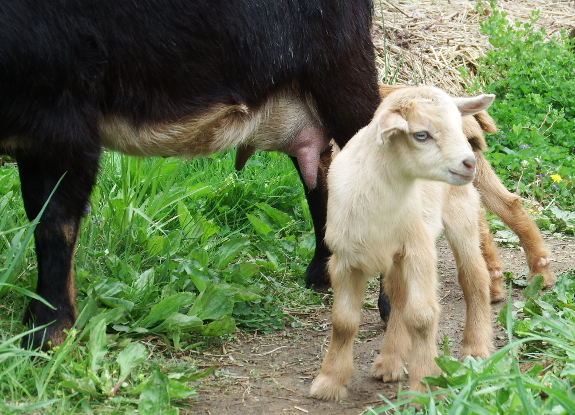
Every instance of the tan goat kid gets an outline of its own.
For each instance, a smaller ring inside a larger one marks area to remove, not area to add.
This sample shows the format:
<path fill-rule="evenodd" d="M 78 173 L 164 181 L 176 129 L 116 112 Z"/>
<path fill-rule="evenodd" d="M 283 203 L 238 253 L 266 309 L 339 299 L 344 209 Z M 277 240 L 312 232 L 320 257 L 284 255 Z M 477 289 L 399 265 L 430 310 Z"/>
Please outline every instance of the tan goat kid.
<path fill-rule="evenodd" d="M 383 100 L 370 124 L 356 134 L 332 162 L 328 176 L 328 210 L 325 241 L 333 253 L 328 265 L 334 294 L 332 313 L 332 339 L 320 373 L 311 385 L 311 396 L 322 399 L 339 400 L 346 396 L 346 384 L 353 372 L 353 344 L 360 320 L 361 307 L 368 278 L 381 273 L 385 278 L 385 289 L 390 298 L 392 312 L 380 353 L 372 367 L 372 375 L 385 381 L 403 379 L 405 361 L 409 366 L 410 389 L 424 391 L 421 378 L 440 373 L 435 361 L 438 312 L 435 239 L 443 229 L 453 249 L 459 266 L 458 273 L 467 303 L 467 315 L 463 339 L 463 355 L 487 357 L 492 349 L 492 331 L 490 317 L 490 277 L 480 249 L 480 232 L 477 218 L 480 207 L 479 195 L 470 183 L 474 180 L 476 159 L 462 128 L 462 115 L 471 115 L 487 108 L 494 99 L 494 95 L 482 95 L 472 98 L 453 98 L 440 89 L 429 87 L 408 87 L 392 92 Z"/>

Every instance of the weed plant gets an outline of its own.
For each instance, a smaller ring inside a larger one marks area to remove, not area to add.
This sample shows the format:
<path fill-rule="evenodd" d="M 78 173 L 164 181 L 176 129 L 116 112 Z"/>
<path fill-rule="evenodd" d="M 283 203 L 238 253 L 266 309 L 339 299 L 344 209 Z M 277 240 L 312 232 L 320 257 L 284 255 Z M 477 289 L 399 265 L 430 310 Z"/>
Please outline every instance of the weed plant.
<path fill-rule="evenodd" d="M 508 343 L 487 359 L 467 357 L 462 363 L 449 355 L 449 351 L 436 360 L 443 372 L 440 376 L 424 379 L 430 387 L 439 387 L 438 391 L 415 395 L 399 390 L 398 401 L 394 403 L 382 397 L 388 403 L 381 407 L 368 410 L 365 414 L 409 414 L 422 413 L 442 415 L 453 414 L 507 415 L 512 414 L 522 415 L 567 414 L 575 413 L 575 395 L 573 391 L 575 384 L 575 315 L 574 311 L 575 297 L 575 271 L 570 271 L 560 276 L 555 287 L 543 296 L 538 296 L 543 283 L 542 276 L 534 277 L 524 291 L 525 301 L 512 303 L 510 295 L 507 306 L 502 309 L 498 320 L 507 328 Z M 424 406 L 419 412 L 405 404 L 414 402 Z"/>
<path fill-rule="evenodd" d="M 285 327 L 291 320 L 283 311 L 284 307 L 317 305 L 321 301 L 312 291 L 302 289 L 305 268 L 313 253 L 314 241 L 310 217 L 298 176 L 289 159 L 279 154 L 256 154 L 241 172 L 234 171 L 234 153 L 228 153 L 185 162 L 177 159 L 140 159 L 109 153 L 103 154 L 100 176 L 82 225 L 76 256 L 76 281 L 78 288 L 78 322 L 63 345 L 48 354 L 22 350 L 18 346 L 25 330 L 18 321 L 35 284 L 33 277 L 36 269 L 33 247 L 29 243 L 35 223 L 25 222 L 16 168 L 9 163 L 0 172 L 0 207 L 2 226 L 0 236 L 1 251 L 0 288 L 5 295 L 5 308 L 1 308 L 0 351 L 0 392 L 5 397 L 0 412 L 40 411 L 45 414 L 138 412 L 148 414 L 175 413 L 196 394 L 190 381 L 206 375 L 212 370 L 199 371 L 189 353 L 206 347 L 210 337 L 231 334 L 238 327 L 265 333 Z M 185 367 L 168 367 L 164 354 L 187 358 Z M 11 285 L 19 275 L 18 287 Z"/>
<path fill-rule="evenodd" d="M 569 39 L 564 31 L 552 38 L 548 37 L 544 28 L 536 29 L 539 12 L 533 11 L 529 22 L 510 21 L 505 11 L 499 11 L 492 2 L 488 18 L 480 23 L 481 32 L 489 36 L 489 41 L 492 46 L 480 60 L 474 80 L 474 90 L 482 89 L 486 92 L 496 94 L 497 98 L 489 110 L 500 129 L 498 133 L 488 136 L 489 150 L 486 155 L 499 177 L 503 179 L 506 186 L 530 201 L 530 213 L 536 217 L 540 228 L 574 234 L 575 230 L 575 187 L 573 186 L 575 159 L 575 53 L 573 40 Z M 478 7 L 482 8 L 483 3 L 478 3 Z"/>

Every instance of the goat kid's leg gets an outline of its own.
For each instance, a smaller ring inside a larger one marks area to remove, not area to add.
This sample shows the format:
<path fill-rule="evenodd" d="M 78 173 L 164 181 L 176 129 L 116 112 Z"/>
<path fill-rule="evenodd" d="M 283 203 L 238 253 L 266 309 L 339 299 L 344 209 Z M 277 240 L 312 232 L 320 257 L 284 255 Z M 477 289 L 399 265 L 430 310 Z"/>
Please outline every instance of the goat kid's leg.
<path fill-rule="evenodd" d="M 495 214 L 517 235 L 524 250 L 529 268 L 527 279 L 539 274 L 543 276 L 545 289 L 551 286 L 556 282 L 556 277 L 550 269 L 550 255 L 537 226 L 522 207 L 520 197 L 509 192 L 503 185 L 481 153 L 475 153 L 477 160 L 477 175 L 474 181 L 474 185 L 480 193 L 483 205 L 491 212 Z"/>
<path fill-rule="evenodd" d="M 490 231 L 483 208 L 480 208 L 479 213 L 479 227 L 481 251 L 490 276 L 490 294 L 491 302 L 496 303 L 506 298 L 506 291 L 503 285 L 503 267 L 500 260 L 496 245 L 493 239 L 493 235 Z"/>
<path fill-rule="evenodd" d="M 412 340 L 412 347 L 408 362 L 409 376 L 409 386 L 412 391 L 426 392 L 425 387 L 421 381 L 424 377 L 439 375 L 441 371 L 435 362 L 437 355 L 437 339 L 439 308 L 437 296 L 436 251 L 433 242 L 427 247 L 414 246 L 408 251 L 414 254 L 406 256 L 402 274 L 406 284 L 406 301 L 403 313 L 403 318 L 409 334 Z"/>
<path fill-rule="evenodd" d="M 461 214 L 469 207 L 468 203 L 472 196 L 465 193 L 473 188 L 455 187 L 450 190 L 454 196 L 450 198 L 448 208 L 444 210 L 444 219 L 445 234 L 453 251 L 457 267 L 458 280 L 463 292 L 466 303 L 466 321 L 463 334 L 463 345 L 462 356 L 470 355 L 486 358 L 493 351 L 490 296 L 490 277 L 481 251 L 480 244 L 479 225 L 475 214 Z"/>
<path fill-rule="evenodd" d="M 382 311 L 386 312 L 387 320 L 383 321 L 387 323 L 386 332 L 382 344 L 380 353 L 376 358 L 371 368 L 371 373 L 375 378 L 380 379 L 385 382 L 402 380 L 406 373 L 405 364 L 411 349 L 411 340 L 404 322 L 403 314 L 406 298 L 406 287 L 401 275 L 401 269 L 394 265 L 387 275 L 382 274 L 380 282 L 381 289 L 378 304 L 380 308 L 380 315 L 383 319 Z"/>
<path fill-rule="evenodd" d="M 333 401 L 337 401 L 347 396 L 346 384 L 354 372 L 353 357 L 353 345 L 360 321 L 361 313 L 361 308 L 367 281 L 367 277 L 362 271 L 355 269 L 350 270 L 337 264 L 338 261 L 334 254 L 329 261 L 329 266 L 334 297 L 332 309 L 332 335 L 326 356 L 324 358 L 320 372 L 311 385 L 310 395 L 315 398 Z"/>
<path fill-rule="evenodd" d="M 425 391 L 424 385 L 420 382 L 425 376 L 438 375 L 440 371 L 434 360 L 437 355 L 436 341 L 439 309 L 437 298 L 436 254 L 432 240 L 429 236 L 428 244 L 406 247 L 404 254 L 395 256 L 393 269 L 389 274 L 389 287 L 386 282 L 385 290 L 389 297 L 392 309 L 387 331 L 383 341 L 381 351 L 372 368 L 372 373 L 383 380 L 400 380 L 403 376 L 403 364 L 407 357 L 409 371 L 410 389 L 416 391 Z M 427 239 L 422 232 L 421 239 Z"/>
<path fill-rule="evenodd" d="M 35 155 L 28 154 L 16 156 L 20 175 L 25 209 L 29 220 L 35 219 L 48 199 L 61 177 L 63 178 L 49 202 L 34 233 L 38 267 L 37 293 L 56 309 L 52 309 L 37 300 L 31 300 L 24 316 L 24 322 L 36 327 L 50 324 L 47 328 L 37 331 L 23 339 L 23 347 L 41 348 L 45 350 L 61 344 L 66 338 L 65 330 L 71 328 L 75 322 L 76 316 L 75 298 L 76 294 L 73 271 L 73 257 L 80 219 L 83 215 L 97 173 L 99 148 L 82 160 L 68 164 L 66 159 L 56 160 L 48 152 Z"/>

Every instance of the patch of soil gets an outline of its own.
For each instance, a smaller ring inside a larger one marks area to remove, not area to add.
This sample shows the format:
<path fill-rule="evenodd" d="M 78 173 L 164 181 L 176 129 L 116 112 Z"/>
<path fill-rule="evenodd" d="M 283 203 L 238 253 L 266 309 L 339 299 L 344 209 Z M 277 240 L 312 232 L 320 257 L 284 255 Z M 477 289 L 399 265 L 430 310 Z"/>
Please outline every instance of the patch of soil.
<path fill-rule="evenodd" d="M 384 334 L 378 311 L 375 307 L 364 307 L 361 324 L 354 351 L 356 371 L 348 385 L 348 399 L 335 403 L 319 401 L 308 396 L 310 384 L 319 371 L 329 340 L 331 327 L 329 310 L 321 310 L 309 315 L 299 315 L 300 328 L 291 328 L 269 335 L 238 333 L 234 342 L 224 344 L 220 350 L 202 354 L 197 361 L 207 365 L 211 364 L 219 366 L 218 370 L 198 383 L 199 398 L 186 413 L 212 415 L 244 414 L 283 414 L 356 415 L 361 414 L 369 407 L 376 408 L 384 404 L 378 393 L 393 401 L 396 397 L 399 383 L 384 383 L 371 377 L 368 371 L 377 354 Z M 439 296 L 442 307 L 439 325 L 438 346 L 445 334 L 453 343 L 451 349 L 452 355 L 459 356 L 465 313 L 465 304 L 461 290 L 457 284 L 455 264 L 449 246 L 443 239 L 438 244 L 438 270 L 441 281 Z M 556 274 L 575 269 L 575 238 L 547 238 L 546 242 L 552 253 L 552 268 Z M 526 274 L 527 268 L 521 249 L 501 247 L 500 254 L 506 270 L 512 272 L 516 277 Z M 495 319 L 504 303 L 493 304 L 493 318 L 495 330 L 494 344 L 498 348 L 505 344 L 504 332 Z M 366 296 L 367 304 L 377 304 L 377 281 L 369 286 Z M 514 298 L 521 298 L 521 290 L 515 287 L 512 294 Z M 408 387 L 406 381 L 401 388 Z"/>

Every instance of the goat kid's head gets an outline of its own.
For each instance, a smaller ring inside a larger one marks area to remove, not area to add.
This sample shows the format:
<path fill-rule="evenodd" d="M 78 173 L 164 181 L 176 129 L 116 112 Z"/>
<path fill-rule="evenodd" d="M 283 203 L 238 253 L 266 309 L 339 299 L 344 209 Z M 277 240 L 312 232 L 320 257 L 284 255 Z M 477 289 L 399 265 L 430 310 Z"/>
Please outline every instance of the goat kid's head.
<path fill-rule="evenodd" d="M 493 101 L 495 96 L 491 94 L 483 94 L 475 97 L 463 98 L 453 98 L 441 89 L 431 87 L 410 87 L 396 90 L 384 99 L 374 117 L 377 127 L 376 142 L 384 147 L 384 151 L 393 153 L 397 162 L 396 167 L 415 178 L 443 181 L 453 185 L 464 185 L 470 183 L 475 177 L 475 157 L 462 128 L 462 116 L 475 114 L 489 107 Z"/>

